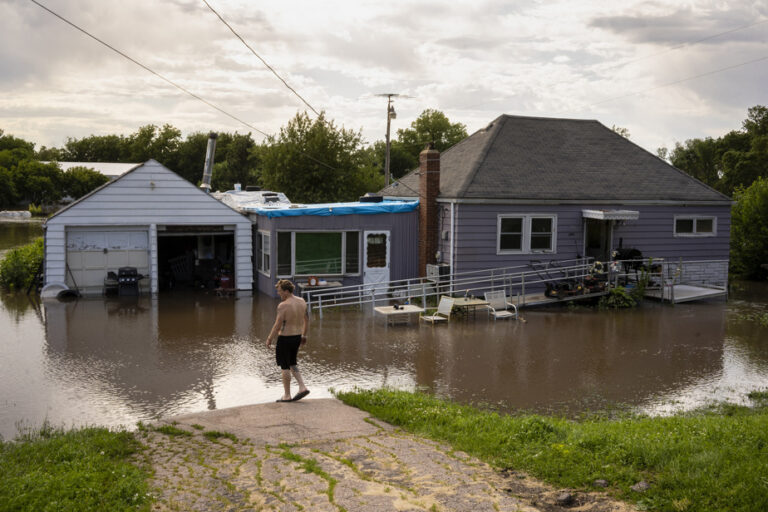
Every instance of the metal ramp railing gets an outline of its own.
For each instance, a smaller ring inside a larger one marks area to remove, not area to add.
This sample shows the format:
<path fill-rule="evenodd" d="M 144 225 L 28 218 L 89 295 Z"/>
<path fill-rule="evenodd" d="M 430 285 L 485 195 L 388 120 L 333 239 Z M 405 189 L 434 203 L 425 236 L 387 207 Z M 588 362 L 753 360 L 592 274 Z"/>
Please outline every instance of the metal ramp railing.
<path fill-rule="evenodd" d="M 435 303 L 440 295 L 481 295 L 486 291 L 504 290 L 505 295 L 518 298 L 518 305 L 524 305 L 526 290 L 543 289 L 547 282 L 567 280 L 582 280 L 592 271 L 593 263 L 592 257 L 544 262 L 536 261 L 529 264 L 450 274 L 432 278 L 423 277 L 370 284 L 364 284 L 338 287 L 328 290 L 302 290 L 302 296 L 307 302 L 309 310 L 316 310 L 322 318 L 323 309 L 350 306 L 376 305 L 389 300 L 410 301 L 419 301 L 423 304 L 429 304 L 432 298 Z"/>

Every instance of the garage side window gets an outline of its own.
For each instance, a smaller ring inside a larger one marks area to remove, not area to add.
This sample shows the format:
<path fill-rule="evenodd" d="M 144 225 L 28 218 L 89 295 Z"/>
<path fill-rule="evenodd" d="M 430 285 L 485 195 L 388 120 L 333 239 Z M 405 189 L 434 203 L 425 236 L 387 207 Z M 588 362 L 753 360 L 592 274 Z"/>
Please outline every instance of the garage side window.
<path fill-rule="evenodd" d="M 258 266 L 258 271 L 265 274 L 270 274 L 271 269 L 270 262 L 271 240 L 270 232 L 258 232 L 259 244 L 259 255 L 257 264 Z"/>
<path fill-rule="evenodd" d="M 556 252 L 556 215 L 540 215 L 532 214 L 512 215 L 502 214 L 498 216 L 497 231 L 497 254 L 525 254 L 547 252 Z"/>
<path fill-rule="evenodd" d="M 675 216 L 674 221 L 674 237 L 700 237 L 715 236 L 716 232 L 716 217 L 706 216 Z"/>

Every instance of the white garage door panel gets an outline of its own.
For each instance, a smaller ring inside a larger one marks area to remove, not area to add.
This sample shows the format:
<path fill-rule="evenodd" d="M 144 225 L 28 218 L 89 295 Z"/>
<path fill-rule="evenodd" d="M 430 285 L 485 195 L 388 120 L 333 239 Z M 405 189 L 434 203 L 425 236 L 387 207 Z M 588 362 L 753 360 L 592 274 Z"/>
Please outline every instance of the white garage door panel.
<path fill-rule="evenodd" d="M 149 275 L 148 232 L 139 230 L 111 231 L 76 230 L 67 230 L 67 263 L 70 269 L 65 279 L 68 285 L 92 291 L 101 291 L 104 279 L 109 271 L 117 272 L 120 267 L 131 266 L 136 268 L 140 274 Z M 141 280 L 140 286 L 144 287 L 148 286 L 149 279 Z"/>

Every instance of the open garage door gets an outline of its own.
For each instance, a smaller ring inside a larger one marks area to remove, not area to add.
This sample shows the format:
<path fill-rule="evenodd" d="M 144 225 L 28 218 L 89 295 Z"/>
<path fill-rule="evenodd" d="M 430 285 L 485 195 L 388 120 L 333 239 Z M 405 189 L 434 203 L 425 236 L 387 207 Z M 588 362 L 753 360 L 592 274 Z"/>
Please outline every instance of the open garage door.
<path fill-rule="evenodd" d="M 161 291 L 197 289 L 198 290 L 225 289 L 234 289 L 234 257 L 235 251 L 234 236 L 235 226 L 199 225 L 165 225 L 158 227 L 157 241 L 158 249 L 159 286 Z"/>
<path fill-rule="evenodd" d="M 83 292 L 98 293 L 102 291 L 107 273 L 111 271 L 117 273 L 120 267 L 136 267 L 138 273 L 148 276 L 150 272 L 149 263 L 149 240 L 147 228 L 100 228 L 70 228 L 66 230 L 67 248 L 66 260 L 69 269 L 66 273 L 66 284 L 72 288 L 76 287 Z M 149 279 L 145 279 L 140 282 L 140 288 L 146 290 L 149 286 Z"/>

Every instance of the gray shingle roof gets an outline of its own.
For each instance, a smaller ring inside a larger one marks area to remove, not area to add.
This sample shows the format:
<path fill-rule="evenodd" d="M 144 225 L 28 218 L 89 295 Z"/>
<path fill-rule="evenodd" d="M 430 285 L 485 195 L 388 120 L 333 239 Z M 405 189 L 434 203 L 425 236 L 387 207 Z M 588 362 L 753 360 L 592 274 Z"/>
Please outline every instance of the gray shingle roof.
<path fill-rule="evenodd" d="M 727 197 L 672 166 L 596 121 L 502 115 L 487 126 L 445 151 L 441 156 L 440 198 L 516 200 L 645 201 L 730 201 Z M 419 177 L 415 170 L 400 180 L 402 185 L 386 187 L 379 193 L 390 196 L 415 196 L 419 188 Z"/>

